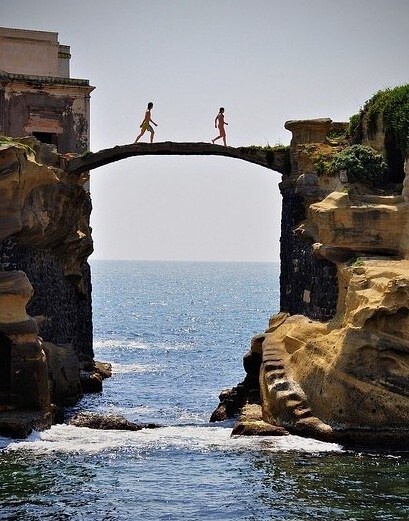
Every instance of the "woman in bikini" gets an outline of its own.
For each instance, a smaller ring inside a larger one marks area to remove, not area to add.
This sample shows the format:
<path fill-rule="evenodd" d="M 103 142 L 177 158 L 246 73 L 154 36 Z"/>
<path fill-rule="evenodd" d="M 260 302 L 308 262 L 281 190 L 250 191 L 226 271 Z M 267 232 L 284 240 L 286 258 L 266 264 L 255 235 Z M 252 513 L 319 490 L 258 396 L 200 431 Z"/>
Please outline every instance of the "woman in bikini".
<path fill-rule="evenodd" d="M 221 107 L 218 114 L 215 119 L 215 128 L 219 128 L 219 136 L 211 140 L 213 144 L 219 139 L 223 138 L 223 140 L 224 146 L 228 146 L 226 144 L 226 134 L 224 126 L 229 124 L 224 120 L 224 107 Z"/>
<path fill-rule="evenodd" d="M 154 142 L 153 141 L 154 135 L 155 133 L 150 123 L 151 123 L 156 126 L 158 126 L 151 118 L 151 110 L 153 107 L 153 103 L 149 101 L 147 108 L 147 110 L 145 114 L 144 119 L 140 126 L 141 127 L 141 131 L 139 135 L 135 139 L 134 143 L 137 143 L 139 139 L 143 136 L 147 129 L 150 133 L 150 143 Z"/>

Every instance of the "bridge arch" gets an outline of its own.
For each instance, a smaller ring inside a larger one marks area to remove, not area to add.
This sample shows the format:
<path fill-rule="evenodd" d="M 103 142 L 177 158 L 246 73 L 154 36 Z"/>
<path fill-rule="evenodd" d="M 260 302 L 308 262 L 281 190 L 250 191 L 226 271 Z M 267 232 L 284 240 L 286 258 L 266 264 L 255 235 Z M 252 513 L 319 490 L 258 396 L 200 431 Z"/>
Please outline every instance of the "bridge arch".
<path fill-rule="evenodd" d="M 171 142 L 160 142 L 151 144 L 143 143 L 120 145 L 95 152 L 88 152 L 78 157 L 70 158 L 66 161 L 65 170 L 70 174 L 79 175 L 87 171 L 130 157 L 150 155 L 190 155 L 223 156 L 243 160 L 283 174 L 289 172 L 289 148 L 281 146 L 272 148 L 266 147 L 236 147 L 223 146 L 207 143 L 201 143 L 187 142 L 183 143 Z"/>
<path fill-rule="evenodd" d="M 281 213 L 281 197 L 278 186 L 282 176 L 273 174 L 271 170 L 246 162 L 216 157 L 149 157 L 134 159 L 129 158 L 100 168 L 98 172 L 91 174 L 93 209 L 91 217 L 96 259 L 158 259 L 220 261 L 226 260 L 261 261 L 278 260 Z"/>

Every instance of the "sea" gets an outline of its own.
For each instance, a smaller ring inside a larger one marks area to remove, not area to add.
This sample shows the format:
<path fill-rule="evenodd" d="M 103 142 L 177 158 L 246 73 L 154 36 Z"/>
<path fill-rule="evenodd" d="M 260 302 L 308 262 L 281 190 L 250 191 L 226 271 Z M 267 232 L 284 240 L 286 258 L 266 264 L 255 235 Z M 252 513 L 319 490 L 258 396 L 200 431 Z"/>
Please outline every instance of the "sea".
<path fill-rule="evenodd" d="M 113 363 L 113 377 L 105 381 L 103 393 L 86 395 L 68 414 L 83 410 L 121 414 L 131 421 L 161 424 L 160 428 L 135 432 L 94 430 L 61 424 L 43 432 L 35 432 L 26 440 L 0 439 L 0 520 L 7 520 L 184 521 L 345 520 L 409 520 L 409 458 L 407 453 L 347 450 L 338 445 L 295 436 L 279 437 L 231 437 L 232 421 L 209 424 L 210 413 L 217 407 L 220 390 L 234 386 L 244 379 L 242 356 L 249 348 L 251 337 L 267 328 L 268 317 L 279 310 L 279 265 L 275 263 L 215 263 L 181 262 L 92 261 L 94 322 L 94 347 L 96 359 Z"/>

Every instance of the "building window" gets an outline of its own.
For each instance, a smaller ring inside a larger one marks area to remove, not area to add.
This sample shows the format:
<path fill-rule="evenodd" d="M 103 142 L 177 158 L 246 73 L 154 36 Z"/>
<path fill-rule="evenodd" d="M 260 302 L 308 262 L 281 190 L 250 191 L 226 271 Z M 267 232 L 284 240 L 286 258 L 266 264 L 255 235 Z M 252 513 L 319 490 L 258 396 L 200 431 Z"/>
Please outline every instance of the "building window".
<path fill-rule="evenodd" d="M 53 133 L 41 132 L 32 132 L 32 135 L 37 138 L 40 142 L 47 144 L 50 144 L 57 145 L 57 135 Z"/>

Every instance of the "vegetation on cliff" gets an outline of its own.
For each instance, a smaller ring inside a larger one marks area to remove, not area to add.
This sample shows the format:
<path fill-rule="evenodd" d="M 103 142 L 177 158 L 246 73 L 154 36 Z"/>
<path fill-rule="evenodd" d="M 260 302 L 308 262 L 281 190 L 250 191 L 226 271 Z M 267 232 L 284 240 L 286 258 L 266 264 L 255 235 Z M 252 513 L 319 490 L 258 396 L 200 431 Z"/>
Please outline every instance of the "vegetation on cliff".
<path fill-rule="evenodd" d="M 368 133 L 373 135 L 377 130 L 378 117 L 381 116 L 385 133 L 389 133 L 393 137 L 397 147 L 404 156 L 408 152 L 409 142 L 409 84 L 378 91 L 373 97 L 368 100 L 358 114 L 351 115 L 349 126 L 349 132 L 352 138 L 355 142 L 360 141 L 360 136 L 364 119 L 366 118 Z"/>
<path fill-rule="evenodd" d="M 368 121 L 368 129 L 369 133 L 374 133 L 377 129 L 377 119 L 380 114 L 382 116 L 385 133 L 390 133 L 394 140 L 399 151 L 404 155 L 408 152 L 409 142 L 409 84 L 392 89 L 386 89 L 375 94 L 365 105 L 363 111 L 367 113 Z"/>
<path fill-rule="evenodd" d="M 264 154 L 268 165 L 271 168 L 273 168 L 275 163 L 277 154 L 284 154 L 283 175 L 290 175 L 291 171 L 290 152 L 290 147 L 286 145 L 280 144 L 273 146 L 267 145 L 265 146 L 257 145 L 253 145 L 246 147 L 240 147 L 240 151 L 248 151 L 252 153 L 257 152 Z"/>
<path fill-rule="evenodd" d="M 349 134 L 352 142 L 356 144 L 363 143 L 372 145 L 385 156 L 389 169 L 388 182 L 401 183 L 404 177 L 403 169 L 404 161 L 409 153 L 409 83 L 390 89 L 380 90 L 373 97 L 367 101 L 359 113 L 351 116 L 349 126 Z"/>
<path fill-rule="evenodd" d="M 387 165 L 381 154 L 377 154 L 375 150 L 370 147 L 362 145 L 352 145 L 344 149 L 336 154 L 329 164 L 329 168 L 336 173 L 344 170 L 347 174 L 349 182 L 354 183 L 358 182 L 362 183 L 366 183 L 370 182 L 378 186 L 383 185 L 385 181 L 385 177 L 388 170 Z"/>

